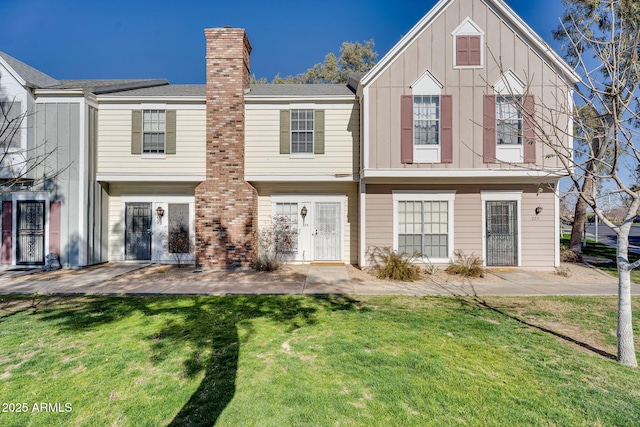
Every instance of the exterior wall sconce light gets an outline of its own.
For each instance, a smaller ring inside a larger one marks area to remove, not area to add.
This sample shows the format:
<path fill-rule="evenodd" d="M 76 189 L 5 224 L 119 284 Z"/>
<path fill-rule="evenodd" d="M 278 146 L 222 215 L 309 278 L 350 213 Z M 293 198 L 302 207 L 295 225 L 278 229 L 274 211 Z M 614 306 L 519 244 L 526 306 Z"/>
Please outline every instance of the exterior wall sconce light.
<path fill-rule="evenodd" d="M 543 208 L 540 206 L 539 206 L 535 208 L 535 211 L 536 215 L 540 214 L 542 212 Z"/>
<path fill-rule="evenodd" d="M 307 208 L 303 204 L 303 208 L 302 206 L 300 213 L 304 221 L 308 212 Z"/>
<path fill-rule="evenodd" d="M 165 212 L 162 206 L 158 206 L 156 209 L 156 213 L 158 217 L 162 218 Z"/>

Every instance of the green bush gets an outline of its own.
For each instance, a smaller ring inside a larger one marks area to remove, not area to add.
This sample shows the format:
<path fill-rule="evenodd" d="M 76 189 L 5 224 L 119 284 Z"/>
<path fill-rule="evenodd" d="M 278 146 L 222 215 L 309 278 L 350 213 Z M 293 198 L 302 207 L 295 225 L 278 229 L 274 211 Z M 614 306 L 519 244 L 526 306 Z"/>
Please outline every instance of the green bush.
<path fill-rule="evenodd" d="M 370 258 L 372 264 L 377 273 L 377 277 L 383 279 L 388 279 L 400 281 L 414 281 L 419 279 L 420 268 L 412 264 L 416 256 L 409 256 L 405 254 L 400 254 L 387 247 L 380 248 L 376 247 L 371 251 Z"/>
<path fill-rule="evenodd" d="M 474 254 L 468 255 L 461 251 L 455 251 L 453 262 L 447 267 L 445 271 L 450 274 L 460 275 L 464 277 L 483 277 L 484 272 L 483 261 L 482 259 L 473 255 Z"/>

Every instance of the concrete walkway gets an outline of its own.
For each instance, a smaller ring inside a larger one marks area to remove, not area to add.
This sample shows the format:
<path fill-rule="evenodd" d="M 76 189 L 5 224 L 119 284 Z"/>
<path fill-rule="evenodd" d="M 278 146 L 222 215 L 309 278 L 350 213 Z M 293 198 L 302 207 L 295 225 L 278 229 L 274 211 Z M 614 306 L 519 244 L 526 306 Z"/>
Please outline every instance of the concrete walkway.
<path fill-rule="evenodd" d="M 378 295 L 451 296 L 477 295 L 482 296 L 532 296 L 555 295 L 617 295 L 617 284 L 610 279 L 598 281 L 598 275 L 604 273 L 594 270 L 594 283 L 551 282 L 535 272 L 523 271 L 493 272 L 482 283 L 470 281 L 464 284 L 421 282 L 406 283 L 400 282 L 360 282 L 351 280 L 345 267 L 339 266 L 310 266 L 305 282 L 214 282 L 196 279 L 190 282 L 140 281 L 130 282 L 114 282 L 109 280 L 145 266 L 147 264 L 122 264 L 112 263 L 63 280 L 13 281 L 4 274 L 0 275 L 0 294 L 27 293 L 50 294 L 94 294 L 117 295 L 121 294 L 214 295 L 247 294 L 333 294 Z M 640 296 L 640 285 L 632 285 L 632 294 Z M 492 275 L 496 276 L 495 282 L 490 281 Z"/>

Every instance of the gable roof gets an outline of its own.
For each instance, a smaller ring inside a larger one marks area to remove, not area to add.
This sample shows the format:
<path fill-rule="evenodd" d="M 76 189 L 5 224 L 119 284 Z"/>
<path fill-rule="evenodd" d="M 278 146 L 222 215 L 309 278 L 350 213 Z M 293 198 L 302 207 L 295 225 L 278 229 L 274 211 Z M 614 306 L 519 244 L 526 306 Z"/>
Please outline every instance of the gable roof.
<path fill-rule="evenodd" d="M 541 58 L 551 65 L 556 72 L 569 82 L 574 84 L 581 80 L 575 72 L 551 47 L 502 0 L 482 0 L 498 17 L 512 25 L 515 31 L 521 35 L 527 44 L 539 54 Z M 360 86 L 368 85 L 385 70 L 449 7 L 455 0 L 441 0 L 380 60 L 361 80 Z"/>
<path fill-rule="evenodd" d="M 8 66 L 12 68 L 25 83 L 29 88 L 49 88 L 58 86 L 59 82 L 55 79 L 28 65 L 18 60 L 3 52 L 0 52 L 0 57 Z"/>

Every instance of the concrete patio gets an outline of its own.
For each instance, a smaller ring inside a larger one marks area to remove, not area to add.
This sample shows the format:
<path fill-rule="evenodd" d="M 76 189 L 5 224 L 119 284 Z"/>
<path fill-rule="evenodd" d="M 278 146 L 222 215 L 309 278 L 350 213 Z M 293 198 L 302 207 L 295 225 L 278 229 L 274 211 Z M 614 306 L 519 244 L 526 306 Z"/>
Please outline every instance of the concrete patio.
<path fill-rule="evenodd" d="M 199 280 L 197 274 L 192 281 L 182 282 L 143 280 L 126 280 L 126 274 L 148 266 L 148 264 L 109 263 L 82 274 L 60 280 L 32 280 L 14 281 L 11 274 L 5 271 L 0 276 L 0 294 L 30 293 L 47 294 L 95 294 L 110 295 L 133 294 L 156 294 L 179 295 L 191 294 L 214 295 L 253 294 L 342 294 L 367 295 L 457 296 L 468 295 L 491 296 L 593 295 L 617 295 L 617 286 L 615 280 L 594 269 L 593 281 L 576 283 L 570 282 L 552 281 L 536 272 L 519 270 L 490 272 L 488 280 L 479 281 L 469 280 L 462 284 L 444 281 L 440 283 L 423 281 L 416 282 L 366 281 L 352 280 L 344 266 L 311 265 L 304 281 L 253 282 L 249 281 L 215 281 Z M 632 294 L 640 296 L 640 285 L 632 285 Z M 121 280 L 113 281 L 118 276 Z"/>

